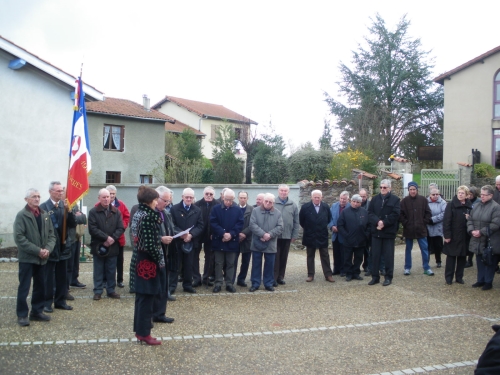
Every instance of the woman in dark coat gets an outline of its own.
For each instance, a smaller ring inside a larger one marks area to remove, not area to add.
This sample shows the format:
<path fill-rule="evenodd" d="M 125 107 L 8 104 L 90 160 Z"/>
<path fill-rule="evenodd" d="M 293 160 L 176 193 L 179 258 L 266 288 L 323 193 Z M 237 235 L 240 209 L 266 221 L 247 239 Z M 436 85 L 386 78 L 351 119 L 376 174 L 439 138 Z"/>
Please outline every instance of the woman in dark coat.
<path fill-rule="evenodd" d="M 480 193 L 480 189 L 472 185 L 469 189 L 469 200 L 471 201 L 472 209 L 476 203 L 480 202 L 480 198 L 479 197 Z M 473 266 L 473 261 L 474 253 L 469 250 L 467 250 L 467 260 L 464 268 L 468 268 Z M 467 249 L 469 248 L 467 245 Z M 469 239 L 470 241 L 470 236 Z"/>
<path fill-rule="evenodd" d="M 447 206 L 445 210 L 443 222 L 443 228 L 444 244 L 443 253 L 447 255 L 445 270 L 445 278 L 447 285 L 451 285 L 454 276 L 457 283 L 464 284 L 463 277 L 467 251 L 470 237 L 467 231 L 467 220 L 472 207 L 470 200 L 467 198 L 469 192 L 467 186 L 461 186 L 457 188 L 457 193 L 452 200 Z"/>
<path fill-rule="evenodd" d="M 159 195 L 154 189 L 143 186 L 141 186 L 137 195 L 139 206 L 132 220 L 132 224 L 131 228 L 133 235 L 136 264 L 134 270 L 135 274 L 134 285 L 135 291 L 134 330 L 138 341 L 151 345 L 161 345 L 160 341 L 150 335 L 151 330 L 153 313 L 153 304 L 155 295 L 166 292 L 166 270 L 164 256 L 160 239 L 160 226 L 162 222 L 160 215 L 155 209 Z"/>

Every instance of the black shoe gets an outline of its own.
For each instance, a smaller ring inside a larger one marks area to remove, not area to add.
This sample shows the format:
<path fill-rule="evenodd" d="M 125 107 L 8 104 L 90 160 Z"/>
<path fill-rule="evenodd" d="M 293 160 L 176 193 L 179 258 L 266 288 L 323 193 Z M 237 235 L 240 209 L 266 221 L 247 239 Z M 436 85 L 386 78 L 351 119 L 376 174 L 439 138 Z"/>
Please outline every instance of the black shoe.
<path fill-rule="evenodd" d="M 464 267 L 464 268 L 468 268 L 473 267 L 473 262 L 471 261 L 467 261 Z"/>
<path fill-rule="evenodd" d="M 473 284 L 472 287 L 475 288 L 483 287 L 486 284 L 483 282 L 477 282 Z"/>
<path fill-rule="evenodd" d="M 237 281 L 237 285 L 243 287 L 247 287 L 248 285 L 246 282 L 242 281 Z"/>
<path fill-rule="evenodd" d="M 53 309 L 50 305 L 49 307 L 44 307 L 43 312 L 49 313 L 53 313 Z"/>
<path fill-rule="evenodd" d="M 253 286 L 249 288 L 250 293 L 251 292 L 256 292 L 254 291 L 258 290 L 258 287 L 253 287 Z"/>
<path fill-rule="evenodd" d="M 351 275 L 347 275 L 345 280 L 346 282 L 350 282 L 352 280 L 352 276 Z"/>
<path fill-rule="evenodd" d="M 38 313 L 40 314 L 30 314 L 29 319 L 29 320 L 34 321 L 50 321 L 51 319 L 50 317 L 42 313 Z"/>
<path fill-rule="evenodd" d="M 452 285 L 452 282 L 450 281 L 446 281 L 447 286 L 448 285 Z"/>
<path fill-rule="evenodd" d="M 193 282 L 192 284 L 193 288 L 197 287 L 202 286 L 202 281 L 197 281 L 199 282 Z"/>
<path fill-rule="evenodd" d="M 70 284 L 70 287 L 75 288 L 80 288 L 82 289 L 86 288 L 86 285 L 78 281 L 75 283 Z"/>
<path fill-rule="evenodd" d="M 172 323 L 174 322 L 174 318 L 170 318 L 165 316 L 159 316 L 161 317 L 153 318 L 153 322 L 168 323 Z"/>
<path fill-rule="evenodd" d="M 221 290 L 221 286 L 218 286 L 218 285 L 213 288 L 213 293 L 219 293 Z"/>
<path fill-rule="evenodd" d="M 370 270 L 369 270 L 365 272 L 365 276 L 372 276 L 372 274 Z"/>
<path fill-rule="evenodd" d="M 482 288 L 483 292 L 484 291 L 492 289 L 492 283 L 485 283 Z"/>
<path fill-rule="evenodd" d="M 335 271 L 331 274 L 334 275 L 340 275 L 340 273 L 341 272 Z"/>
<path fill-rule="evenodd" d="M 123 282 L 118 282 L 117 285 L 119 288 L 124 288 L 124 286 L 125 286 Z"/>
<path fill-rule="evenodd" d="M 27 316 L 25 317 L 18 317 L 18 324 L 21 326 L 29 326 L 30 324 L 28 317 Z"/>
<path fill-rule="evenodd" d="M 214 282 L 209 280 L 204 281 L 203 282 L 202 281 L 203 285 L 210 286 L 214 286 Z"/>
<path fill-rule="evenodd" d="M 189 287 L 184 287 L 184 292 L 190 293 L 194 294 L 197 293 L 195 289 L 191 286 L 187 286 Z"/>
<path fill-rule="evenodd" d="M 62 305 L 57 305 L 53 306 L 57 309 L 68 310 L 73 310 L 73 307 L 66 304 L 60 304 Z"/>
<path fill-rule="evenodd" d="M 278 279 L 277 282 L 279 285 L 284 285 L 287 283 L 282 279 Z"/>
<path fill-rule="evenodd" d="M 268 291 L 273 292 L 275 291 L 275 288 L 272 286 L 267 286 L 264 288 Z"/>
<path fill-rule="evenodd" d="M 346 273 L 340 273 L 340 277 L 346 277 Z"/>
<path fill-rule="evenodd" d="M 392 281 L 388 279 L 386 279 L 385 281 L 384 279 L 383 286 L 387 286 L 391 285 Z"/>
<path fill-rule="evenodd" d="M 379 281 L 381 280 L 372 278 L 370 282 L 369 281 L 368 285 L 373 285 L 379 283 L 381 282 Z"/>
<path fill-rule="evenodd" d="M 464 280 L 463 279 L 459 280 L 457 278 L 456 282 L 460 284 L 464 284 Z"/>
<path fill-rule="evenodd" d="M 437 266 L 435 267 L 440 268 L 442 267 L 442 263 L 441 262 L 437 262 Z"/>
<path fill-rule="evenodd" d="M 363 280 L 363 276 L 362 278 L 360 275 L 357 275 L 353 276 L 353 279 L 358 280 Z"/>
<path fill-rule="evenodd" d="M 67 293 L 66 298 L 66 300 L 73 301 L 75 299 L 74 296 L 73 296 L 69 293 Z"/>
<path fill-rule="evenodd" d="M 226 291 L 227 291 L 231 293 L 235 293 L 236 291 L 236 290 L 233 285 L 226 285 Z"/>
<path fill-rule="evenodd" d="M 277 281 L 275 280 L 273 283 L 273 287 L 277 287 L 278 285 Z"/>

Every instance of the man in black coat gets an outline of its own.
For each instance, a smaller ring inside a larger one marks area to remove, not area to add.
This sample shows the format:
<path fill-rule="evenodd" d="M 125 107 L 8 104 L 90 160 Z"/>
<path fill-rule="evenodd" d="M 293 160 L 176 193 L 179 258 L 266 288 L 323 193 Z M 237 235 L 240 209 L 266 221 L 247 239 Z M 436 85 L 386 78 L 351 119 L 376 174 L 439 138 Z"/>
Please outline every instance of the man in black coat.
<path fill-rule="evenodd" d="M 182 201 L 172 207 L 170 211 L 176 231 L 181 232 L 189 229 L 189 233 L 185 234 L 175 240 L 178 256 L 179 263 L 183 264 L 183 288 L 185 292 L 192 293 L 197 293 L 192 284 L 192 272 L 193 266 L 194 250 L 197 246 L 204 227 L 201 209 L 194 204 L 194 191 L 190 188 L 183 189 Z M 175 294 L 176 284 L 169 284 L 171 294 Z M 177 279 L 178 269 L 173 272 L 171 279 Z"/>
<path fill-rule="evenodd" d="M 211 248 L 210 229 L 210 213 L 213 207 L 218 204 L 215 198 L 215 191 L 213 187 L 206 186 L 203 193 L 204 194 L 203 198 L 199 200 L 194 204 L 201 209 L 203 224 L 203 230 L 199 238 L 195 251 L 193 265 L 193 287 L 201 286 L 203 284 L 210 286 L 213 286 L 213 282 L 209 281 L 209 277 L 215 276 L 214 269 L 215 266 L 214 255 Z M 202 247 L 203 245 L 204 257 L 204 263 L 203 276 L 200 274 L 199 259 Z"/>
<path fill-rule="evenodd" d="M 303 237 L 302 244 L 307 248 L 307 263 L 308 277 L 305 281 L 310 282 L 314 280 L 315 268 L 315 255 L 316 249 L 319 249 L 320 257 L 323 271 L 325 279 L 330 282 L 334 282 L 328 250 L 329 239 L 328 224 L 331 219 L 330 207 L 326 203 L 322 202 L 322 192 L 318 190 L 311 191 L 311 201 L 302 206 L 299 213 L 299 222 L 303 230 Z"/>
<path fill-rule="evenodd" d="M 385 280 L 382 286 L 389 286 L 392 282 L 394 267 L 395 238 L 398 230 L 400 210 L 400 199 L 396 196 L 391 194 L 391 181 L 388 179 L 383 179 L 380 185 L 380 194 L 376 195 L 370 202 L 368 210 L 371 230 L 372 279 L 367 285 L 373 285 L 380 282 L 379 268 L 381 255 L 383 255 L 385 263 Z"/>
<path fill-rule="evenodd" d="M 65 210 L 68 206 L 66 200 L 63 200 L 64 190 L 62 184 L 58 181 L 52 181 L 49 186 L 49 192 L 50 198 L 39 207 L 49 214 L 53 225 L 57 240 L 53 250 L 50 254 L 45 270 L 45 304 L 44 311 L 49 313 L 53 312 L 52 305 L 54 301 L 54 308 L 65 310 L 73 310 L 72 306 L 67 305 L 66 301 L 68 294 L 67 263 L 71 256 L 71 248 L 72 242 L 69 241 L 69 229 L 76 228 L 76 222 L 75 217 L 72 211 L 67 212 L 66 221 L 66 237 L 63 245 L 63 225 Z"/>
<path fill-rule="evenodd" d="M 364 251 L 366 247 L 369 227 L 368 217 L 368 213 L 366 209 L 361 207 L 362 199 L 359 194 L 355 194 L 351 199 L 351 205 L 342 211 L 337 222 L 338 233 L 342 237 L 343 241 L 342 248 L 344 252 L 344 264 L 343 268 L 346 275 L 346 281 L 357 280 L 364 280 L 360 275 L 360 267 L 363 260 Z"/>

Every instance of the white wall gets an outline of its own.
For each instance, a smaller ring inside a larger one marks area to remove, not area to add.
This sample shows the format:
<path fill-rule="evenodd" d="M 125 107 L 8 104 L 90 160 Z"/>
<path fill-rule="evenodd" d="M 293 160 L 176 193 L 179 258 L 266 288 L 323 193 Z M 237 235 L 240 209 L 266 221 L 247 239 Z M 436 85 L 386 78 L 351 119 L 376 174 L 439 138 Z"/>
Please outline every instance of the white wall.
<path fill-rule="evenodd" d="M 25 205 L 24 196 L 27 189 L 33 187 L 39 189 L 44 202 L 49 198 L 48 186 L 51 180 L 65 181 L 67 176 L 73 113 L 73 102 L 69 96 L 74 89 L 60 83 L 56 79 L 27 66 L 19 70 L 10 70 L 7 65 L 13 57 L 0 50 L 0 192 L 0 236 L 4 239 L 3 246 L 13 246 L 12 232 L 15 216 Z"/>
<path fill-rule="evenodd" d="M 458 169 L 457 162 L 471 162 L 471 149 L 478 149 L 481 153 L 481 162 L 492 164 L 492 129 L 500 127 L 500 122 L 492 120 L 493 116 L 493 85 L 495 73 L 500 69 L 500 53 L 487 58 L 481 63 L 477 63 L 451 76 L 450 80 L 444 80 L 445 97 L 444 104 L 444 126 L 443 169 Z"/>

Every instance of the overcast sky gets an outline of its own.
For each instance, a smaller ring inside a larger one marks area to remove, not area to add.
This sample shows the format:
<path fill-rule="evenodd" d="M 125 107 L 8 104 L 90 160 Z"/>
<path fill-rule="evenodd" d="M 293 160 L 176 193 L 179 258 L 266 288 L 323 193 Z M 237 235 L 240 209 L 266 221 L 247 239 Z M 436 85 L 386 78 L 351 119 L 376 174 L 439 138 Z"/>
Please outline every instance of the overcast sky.
<path fill-rule="evenodd" d="M 323 95 L 325 91 L 336 98 L 340 61 L 350 64 L 352 52 L 368 33 L 367 28 L 378 11 L 391 30 L 405 13 L 411 22 L 410 36 L 421 39 L 423 47 L 435 58 L 435 77 L 499 45 L 498 20 L 500 1 L 469 3 L 465 6 L 446 1 L 386 1 L 360 0 L 351 2 L 337 1 L 208 1 L 52 0 L 0 0 L 0 35 L 71 74 L 78 75 L 83 60 L 83 80 L 111 97 L 129 99 L 141 103 L 143 94 L 147 94 L 154 104 L 167 95 L 223 105 L 258 122 L 261 129 L 271 121 L 276 131 L 296 147 L 308 141 L 317 146 L 328 111 Z"/>

